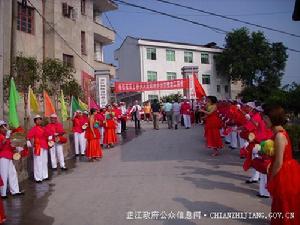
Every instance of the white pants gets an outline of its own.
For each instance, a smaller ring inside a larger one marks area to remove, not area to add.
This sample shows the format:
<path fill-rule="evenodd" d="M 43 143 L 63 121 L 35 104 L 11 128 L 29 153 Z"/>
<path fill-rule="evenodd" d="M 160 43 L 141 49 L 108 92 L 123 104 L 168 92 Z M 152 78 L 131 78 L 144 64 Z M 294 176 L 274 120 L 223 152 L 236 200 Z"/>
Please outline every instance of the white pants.
<path fill-rule="evenodd" d="M 240 133 L 238 133 L 238 137 L 239 143 L 240 147 L 239 145 L 240 148 L 247 147 L 249 143 L 248 142 L 246 139 L 240 137 Z"/>
<path fill-rule="evenodd" d="M 251 168 L 251 176 L 250 181 L 258 181 L 260 176 L 260 173 L 256 170 L 253 168 Z M 257 156 L 258 158 L 258 154 L 257 153 L 253 154 L 255 153 L 252 154 L 252 159 L 256 158 Z"/>
<path fill-rule="evenodd" d="M 121 134 L 122 130 L 121 129 L 121 121 L 118 121 L 117 124 L 117 134 Z"/>
<path fill-rule="evenodd" d="M 86 141 L 85 134 L 86 133 L 85 130 L 82 134 L 81 132 L 80 139 L 82 143 L 83 149 L 82 147 L 81 154 L 85 154 L 87 143 L 87 139 Z"/>
<path fill-rule="evenodd" d="M 231 133 L 229 133 L 229 134 L 225 136 L 225 140 L 227 143 L 231 143 Z"/>
<path fill-rule="evenodd" d="M 75 154 L 80 154 L 78 153 L 84 154 L 85 150 L 85 146 L 86 146 L 85 142 L 84 131 L 83 133 L 79 133 L 75 132 L 74 135 L 75 152 Z"/>
<path fill-rule="evenodd" d="M 100 127 L 100 144 L 103 144 L 104 132 L 104 127 Z"/>
<path fill-rule="evenodd" d="M 187 115 L 183 114 L 184 124 L 184 125 L 187 129 L 189 127 L 190 129 L 191 125 L 191 119 L 190 115 Z"/>
<path fill-rule="evenodd" d="M 61 144 L 55 144 L 50 150 L 51 162 L 52 168 L 57 168 L 57 161 L 58 159 L 61 168 L 65 168 L 64 156 L 63 149 L 63 145 Z"/>
<path fill-rule="evenodd" d="M 13 194 L 19 193 L 19 187 L 17 173 L 14 165 L 12 160 L 4 158 L 0 158 L 0 173 L 4 184 L 1 188 L 1 196 L 6 196 L 7 192 L 7 187 L 9 184 L 9 188 L 12 195 Z"/>
<path fill-rule="evenodd" d="M 259 189 L 259 194 L 264 196 L 268 196 L 269 198 L 270 194 L 266 188 L 267 180 L 267 175 L 265 174 L 260 173 Z"/>
<path fill-rule="evenodd" d="M 232 132 L 230 134 L 230 146 L 233 148 L 237 148 L 237 143 L 238 145 L 237 140 L 238 142 L 237 137 L 237 130 L 236 132 L 237 127 L 235 126 L 236 127 L 232 127 Z"/>
<path fill-rule="evenodd" d="M 45 149 L 41 149 L 41 152 L 39 156 L 34 155 L 33 158 L 34 162 L 34 179 L 37 181 L 41 181 L 48 178 L 48 151 Z"/>

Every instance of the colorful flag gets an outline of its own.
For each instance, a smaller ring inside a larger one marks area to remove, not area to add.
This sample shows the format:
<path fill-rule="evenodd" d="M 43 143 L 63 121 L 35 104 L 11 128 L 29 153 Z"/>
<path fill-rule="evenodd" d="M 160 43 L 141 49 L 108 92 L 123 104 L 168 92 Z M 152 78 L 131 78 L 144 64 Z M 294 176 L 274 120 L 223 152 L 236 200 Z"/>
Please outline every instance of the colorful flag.
<path fill-rule="evenodd" d="M 53 105 L 51 100 L 49 96 L 45 90 L 43 93 L 44 99 L 44 103 L 45 117 L 50 117 L 52 113 L 53 114 L 56 113 L 55 108 Z"/>
<path fill-rule="evenodd" d="M 88 105 L 86 104 L 78 98 L 78 102 L 81 109 L 84 110 L 88 110 Z"/>
<path fill-rule="evenodd" d="M 94 98 L 89 97 L 89 109 L 93 109 L 91 108 L 95 109 L 100 110 L 100 108 L 98 104 L 92 99 Z"/>
<path fill-rule="evenodd" d="M 31 87 L 32 86 L 29 86 L 28 91 L 28 101 L 29 113 L 30 115 L 31 111 L 37 114 L 38 114 L 40 110 L 39 107 L 39 102 L 37 100 L 36 96 L 35 96 Z"/>
<path fill-rule="evenodd" d="M 62 121 L 66 121 L 68 117 L 67 107 L 65 103 L 63 91 L 61 90 L 60 102 L 61 104 L 61 115 Z"/>
<path fill-rule="evenodd" d="M 72 95 L 71 101 L 70 114 L 70 118 L 72 118 L 74 114 L 77 110 L 82 110 L 77 99 L 73 96 Z"/>
<path fill-rule="evenodd" d="M 201 99 L 202 97 L 206 96 L 206 94 L 196 75 L 197 74 L 193 74 L 194 82 L 195 90 L 197 99 Z"/>
<path fill-rule="evenodd" d="M 17 128 L 20 126 L 19 121 L 18 115 L 17 112 L 17 106 L 20 100 L 20 97 L 15 85 L 15 84 L 13 77 L 10 81 L 9 99 L 9 111 L 8 116 L 9 126 L 12 128 Z"/>

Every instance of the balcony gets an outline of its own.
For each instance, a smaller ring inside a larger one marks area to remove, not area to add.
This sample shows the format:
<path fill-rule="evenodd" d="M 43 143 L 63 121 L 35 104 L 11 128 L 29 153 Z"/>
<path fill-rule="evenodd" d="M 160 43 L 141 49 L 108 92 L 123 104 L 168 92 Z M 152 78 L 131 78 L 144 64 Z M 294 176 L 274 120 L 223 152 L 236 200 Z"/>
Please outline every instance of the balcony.
<path fill-rule="evenodd" d="M 110 76 L 111 78 L 115 77 L 116 73 L 116 68 L 113 64 L 109 64 L 102 62 L 98 61 L 94 61 L 93 65 L 96 71 L 109 71 Z"/>
<path fill-rule="evenodd" d="M 93 0 L 94 5 L 93 3 L 94 10 L 99 10 L 101 12 L 105 12 L 114 10 L 118 9 L 118 5 L 113 2 L 114 1 L 108 0 Z"/>
<path fill-rule="evenodd" d="M 112 44 L 115 39 L 115 32 L 112 30 L 108 28 L 103 25 L 98 23 L 95 21 L 94 20 L 93 26 L 94 36 L 94 40 L 103 44 L 104 45 Z"/>

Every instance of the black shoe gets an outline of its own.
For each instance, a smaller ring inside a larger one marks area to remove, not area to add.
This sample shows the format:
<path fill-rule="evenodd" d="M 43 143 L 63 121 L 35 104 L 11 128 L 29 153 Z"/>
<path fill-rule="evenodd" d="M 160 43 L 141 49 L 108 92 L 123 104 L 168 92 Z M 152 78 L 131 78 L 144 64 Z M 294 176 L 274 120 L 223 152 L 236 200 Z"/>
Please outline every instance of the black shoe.
<path fill-rule="evenodd" d="M 57 171 L 57 168 L 52 168 L 52 171 Z"/>
<path fill-rule="evenodd" d="M 13 196 L 20 196 L 25 194 L 25 191 L 22 190 L 17 193 L 11 195 Z"/>
<path fill-rule="evenodd" d="M 85 156 L 84 152 L 83 154 L 82 152 L 81 156 Z"/>
<path fill-rule="evenodd" d="M 75 157 L 79 157 L 79 154 L 75 154 Z"/>
<path fill-rule="evenodd" d="M 256 196 L 260 198 L 271 198 L 268 196 L 262 195 L 258 193 Z"/>
<path fill-rule="evenodd" d="M 50 180 L 50 178 L 46 178 L 43 180 L 48 181 Z"/>
<path fill-rule="evenodd" d="M 178 125 L 175 125 L 175 129 L 177 130 L 178 129 Z"/>
<path fill-rule="evenodd" d="M 231 149 L 233 150 L 237 148 L 230 146 L 230 150 Z"/>
<path fill-rule="evenodd" d="M 225 142 L 226 144 L 230 144 L 230 142 L 226 141 Z"/>
<path fill-rule="evenodd" d="M 1 196 L 2 199 L 7 199 L 9 197 L 5 196 Z"/>
<path fill-rule="evenodd" d="M 246 179 L 245 183 L 250 184 L 254 183 L 258 183 L 258 181 L 253 180 L 255 181 L 247 180 Z"/>
<path fill-rule="evenodd" d="M 39 184 L 43 182 L 41 181 L 34 181 Z"/>
<path fill-rule="evenodd" d="M 65 167 L 62 167 L 61 170 L 63 171 L 67 171 L 69 169 Z"/>

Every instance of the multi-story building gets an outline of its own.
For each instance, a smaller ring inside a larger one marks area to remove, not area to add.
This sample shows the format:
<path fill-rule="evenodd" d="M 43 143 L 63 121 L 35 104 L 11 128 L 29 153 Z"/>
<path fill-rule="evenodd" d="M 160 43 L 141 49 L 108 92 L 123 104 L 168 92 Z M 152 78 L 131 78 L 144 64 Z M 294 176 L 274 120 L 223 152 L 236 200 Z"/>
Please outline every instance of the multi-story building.
<path fill-rule="evenodd" d="M 217 74 L 214 56 L 222 52 L 222 48 L 218 47 L 215 43 L 210 43 L 206 45 L 200 45 L 167 41 L 147 39 L 141 38 L 127 37 L 122 44 L 120 48 L 115 51 L 115 58 L 118 62 L 119 66 L 117 70 L 117 78 L 121 81 L 159 81 L 185 78 L 195 73 L 197 74 L 199 80 L 207 94 L 208 95 L 214 95 L 221 99 L 235 97 L 231 95 L 231 82 L 223 76 Z M 161 90 L 159 91 L 146 91 L 141 94 L 141 100 L 144 101 L 153 99 L 176 93 L 185 94 L 184 90 Z"/>
<path fill-rule="evenodd" d="M 0 12 L 1 16 L 0 27 L 1 40 L 0 51 L 1 68 L 0 75 L 2 76 L 10 73 L 11 63 L 12 58 L 19 55 L 36 57 L 40 61 L 46 58 L 56 58 L 60 59 L 74 67 L 76 71 L 75 76 L 79 83 L 83 85 L 84 91 L 89 91 L 87 86 L 88 80 L 99 74 L 99 78 L 96 78 L 96 82 L 101 82 L 103 85 L 96 85 L 98 92 L 98 98 L 101 93 L 109 97 L 110 87 L 110 80 L 115 74 L 115 66 L 103 63 L 103 46 L 113 43 L 115 36 L 115 32 L 103 25 L 101 17 L 104 12 L 116 10 L 118 6 L 110 0 L 27 0 L 27 6 L 23 6 L 21 0 L 5 0 L 0 3 Z M 109 101 L 103 97 L 102 101 Z"/>

